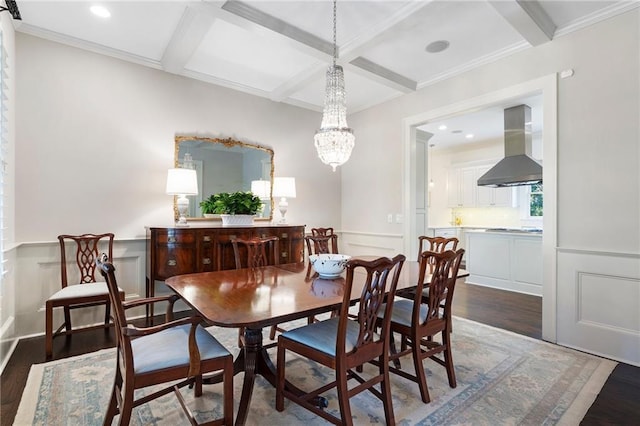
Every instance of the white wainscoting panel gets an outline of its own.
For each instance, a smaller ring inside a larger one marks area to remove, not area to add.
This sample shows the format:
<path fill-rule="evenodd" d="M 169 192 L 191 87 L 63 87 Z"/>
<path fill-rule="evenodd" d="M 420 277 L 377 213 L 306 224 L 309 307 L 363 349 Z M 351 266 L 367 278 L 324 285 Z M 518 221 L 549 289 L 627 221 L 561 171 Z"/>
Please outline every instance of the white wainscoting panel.
<path fill-rule="evenodd" d="M 44 333 L 45 311 L 45 303 L 47 298 L 60 288 L 60 263 L 59 244 L 55 242 L 33 243 L 21 245 L 17 252 L 17 281 L 15 302 L 16 306 L 16 333 L 18 337 Z M 145 267 L 146 245 L 144 239 L 115 240 L 113 261 L 119 286 L 125 291 L 125 298 L 130 299 L 143 297 L 145 293 Z M 72 323 L 79 326 L 99 323 L 104 320 L 104 309 L 99 307 L 77 310 L 72 313 Z M 54 328 L 62 323 L 62 312 L 59 308 L 54 313 Z"/>
<path fill-rule="evenodd" d="M 558 253 L 558 323 L 557 343 L 631 364 L 640 366 L 640 255 L 592 252 L 587 251 L 560 249 Z"/>
<path fill-rule="evenodd" d="M 401 234 L 378 234 L 358 232 L 342 231 L 340 234 L 340 249 L 342 253 L 354 256 L 357 255 L 367 255 L 392 257 L 403 252 L 403 238 Z"/>

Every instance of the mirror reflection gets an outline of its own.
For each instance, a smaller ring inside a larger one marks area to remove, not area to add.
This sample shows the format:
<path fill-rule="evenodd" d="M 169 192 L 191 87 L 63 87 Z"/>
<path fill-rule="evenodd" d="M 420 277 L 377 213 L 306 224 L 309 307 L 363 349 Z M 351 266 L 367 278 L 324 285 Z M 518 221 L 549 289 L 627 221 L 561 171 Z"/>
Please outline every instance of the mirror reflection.
<path fill-rule="evenodd" d="M 259 145 L 238 141 L 230 138 L 224 139 L 190 136 L 176 136 L 175 143 L 175 167 L 187 167 L 196 169 L 198 180 L 198 195 L 188 197 L 189 201 L 188 220 L 204 219 L 199 203 L 213 194 L 222 192 L 253 191 L 263 199 L 264 208 L 257 220 L 271 220 L 273 207 L 271 193 L 273 178 L 273 150 Z M 178 219 L 177 207 L 174 198 L 174 211 Z"/>

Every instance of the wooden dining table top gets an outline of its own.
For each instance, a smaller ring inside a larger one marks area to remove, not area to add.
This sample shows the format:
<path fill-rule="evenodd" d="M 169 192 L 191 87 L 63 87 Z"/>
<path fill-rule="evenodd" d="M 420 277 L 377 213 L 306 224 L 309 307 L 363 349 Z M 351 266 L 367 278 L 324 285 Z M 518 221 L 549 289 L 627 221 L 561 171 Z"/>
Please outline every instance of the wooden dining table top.
<path fill-rule="evenodd" d="M 310 275 L 306 263 L 295 263 L 247 269 L 229 270 L 179 275 L 167 279 L 165 284 L 178 294 L 210 324 L 225 327 L 241 327 L 260 328 L 329 311 L 338 307 L 343 299 L 346 272 L 339 277 L 331 279 L 320 278 L 312 268 Z M 414 287 L 418 281 L 419 263 L 415 261 L 405 261 L 398 284 L 398 289 Z M 356 269 L 352 291 L 352 297 L 354 301 L 359 298 L 366 275 Z M 461 269 L 457 277 L 468 276 L 468 272 Z"/>

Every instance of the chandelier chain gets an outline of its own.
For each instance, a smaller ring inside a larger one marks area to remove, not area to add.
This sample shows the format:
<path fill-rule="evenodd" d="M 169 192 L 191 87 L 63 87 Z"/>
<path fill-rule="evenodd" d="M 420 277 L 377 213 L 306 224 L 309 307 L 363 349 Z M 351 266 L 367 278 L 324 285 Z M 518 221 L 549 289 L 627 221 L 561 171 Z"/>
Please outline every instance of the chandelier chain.
<path fill-rule="evenodd" d="M 336 29 L 337 25 L 337 0 L 334 0 L 333 3 L 333 64 L 334 68 L 336 66 L 337 54 L 337 33 Z"/>

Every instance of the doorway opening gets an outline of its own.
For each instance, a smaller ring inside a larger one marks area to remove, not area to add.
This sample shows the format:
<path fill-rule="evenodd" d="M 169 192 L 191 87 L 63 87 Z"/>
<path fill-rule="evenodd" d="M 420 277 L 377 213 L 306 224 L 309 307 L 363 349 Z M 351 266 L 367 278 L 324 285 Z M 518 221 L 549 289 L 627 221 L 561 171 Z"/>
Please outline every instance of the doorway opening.
<path fill-rule="evenodd" d="M 420 227 L 418 223 L 416 190 L 424 185 L 418 182 L 419 173 L 417 169 L 416 154 L 416 142 L 422 135 L 418 128 L 426 124 L 477 111 L 534 96 L 541 96 L 543 116 L 542 142 L 544 155 L 543 175 L 544 187 L 543 226 L 544 230 L 542 241 L 543 252 L 542 319 L 542 336 L 544 340 L 556 342 L 556 257 L 555 248 L 557 244 L 557 209 L 556 205 L 557 183 L 557 76 L 554 74 L 429 111 L 403 119 L 405 164 L 403 178 L 404 214 L 407 219 L 403 230 L 404 250 L 412 258 L 417 256 L 417 232 Z"/>

